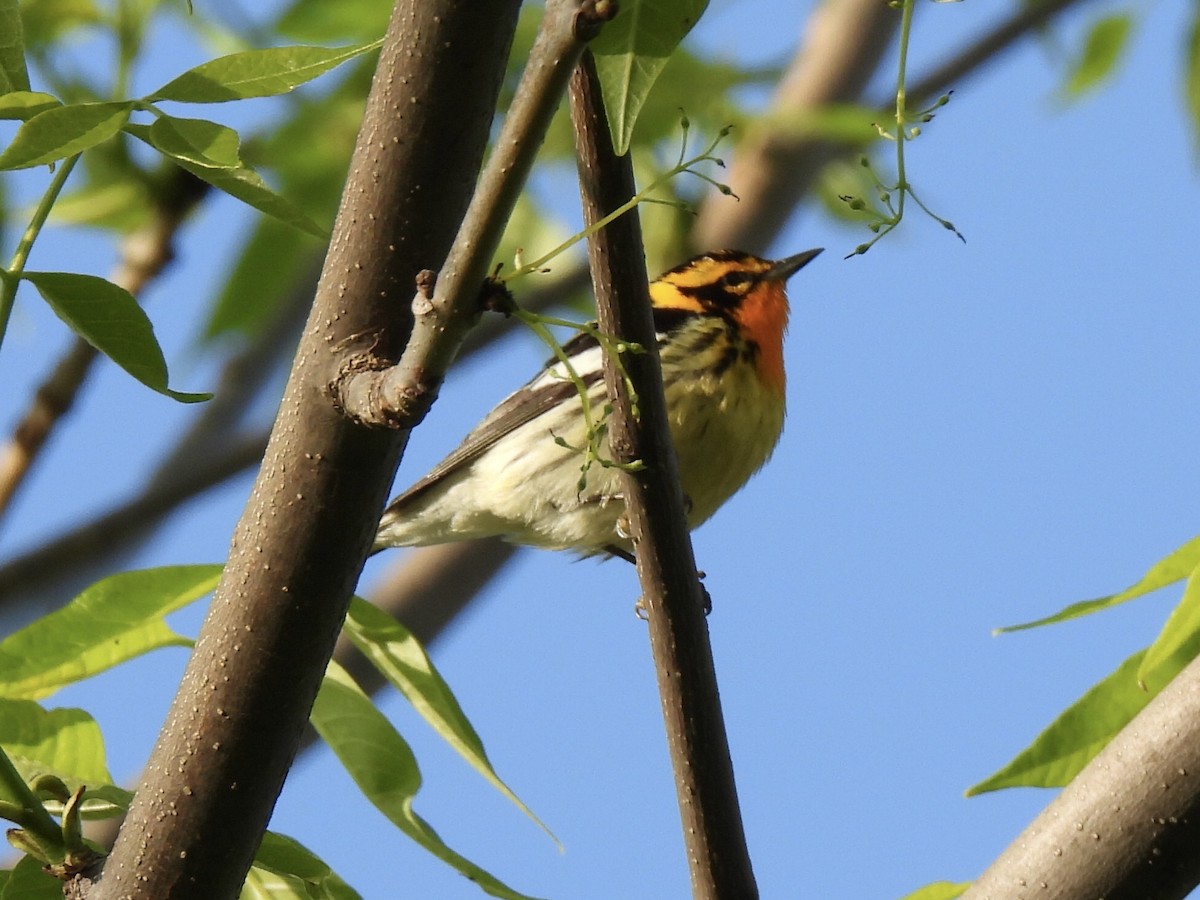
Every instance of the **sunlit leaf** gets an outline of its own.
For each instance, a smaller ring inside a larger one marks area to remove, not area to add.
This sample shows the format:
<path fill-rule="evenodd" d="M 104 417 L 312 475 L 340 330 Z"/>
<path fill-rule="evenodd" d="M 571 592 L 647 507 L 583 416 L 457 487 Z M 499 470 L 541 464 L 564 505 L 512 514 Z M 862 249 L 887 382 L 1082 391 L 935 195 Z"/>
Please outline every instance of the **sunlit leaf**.
<path fill-rule="evenodd" d="M 1193 4 L 1191 20 L 1188 27 L 1183 77 L 1185 98 L 1193 132 L 1199 146 L 1200 144 L 1200 4 Z"/>
<path fill-rule="evenodd" d="M 25 856 L 16 865 L 0 893 L 0 900 L 63 900 L 63 886 L 62 882 L 44 872 L 39 861 L 30 856 Z"/>
<path fill-rule="evenodd" d="M 0 155 L 0 169 L 18 169 L 48 164 L 82 152 L 113 137 L 127 123 L 132 107 L 132 102 L 108 102 L 104 103 L 84 103 L 50 108 L 32 117 L 21 126 L 10 145 Z"/>
<path fill-rule="evenodd" d="M 181 402 L 191 403 L 209 399 L 209 394 L 177 392 L 169 388 L 167 366 L 148 318 L 135 299 L 121 287 L 96 276 L 72 273 L 24 272 L 18 277 L 33 284 L 55 313 L 77 334 L 147 387 Z"/>
<path fill-rule="evenodd" d="M 1118 669 L 1095 685 L 1062 713 L 1031 744 L 1000 770 L 967 791 L 968 796 L 1008 787 L 1060 787 L 1065 785 L 1123 728 L 1131 721 L 1170 680 L 1200 652 L 1200 639 L 1194 633 L 1189 641 L 1177 647 L 1174 653 L 1153 668 L 1142 671 L 1146 650 L 1139 651 L 1124 661 Z"/>
<path fill-rule="evenodd" d="M 22 23 L 18 0 L 0 0 L 0 94 L 12 91 L 30 91 L 30 83 L 25 60 L 25 52 Z"/>
<path fill-rule="evenodd" d="M 392 617 L 358 597 L 353 597 L 345 626 L 345 633 L 365 657 L 400 691 L 419 714 L 481 775 L 552 837 L 549 830 L 498 776 L 487 756 L 481 740 L 458 703 L 452 692 L 415 637 Z"/>
<path fill-rule="evenodd" d="M 604 25 L 599 35 L 590 45 L 596 64 L 615 149 L 619 155 L 627 152 L 637 118 L 656 80 L 675 49 L 695 24 L 707 6 L 708 0 L 622 0 L 617 17 Z"/>
<path fill-rule="evenodd" d="M 146 225 L 154 198 L 147 182 L 132 175 L 114 174 L 104 180 L 92 178 L 74 190 L 60 197 L 53 207 L 50 220 L 57 224 L 76 224 L 110 229 L 123 234 Z"/>
<path fill-rule="evenodd" d="M 1200 536 L 1190 540 L 1153 565 L 1138 582 L 1117 594 L 1072 604 L 1050 616 L 1026 623 L 997 629 L 996 633 L 1005 633 L 1043 626 L 1076 618 L 1118 605 L 1127 601 L 1152 592 L 1189 576 L 1200 564 Z"/>
<path fill-rule="evenodd" d="M 167 100 L 195 103 L 212 103 L 282 94 L 317 77 L 344 62 L 381 47 L 382 39 L 361 45 L 341 48 L 293 46 L 240 52 L 210 61 L 188 71 L 159 88 L 145 99 L 152 101 Z"/>
<path fill-rule="evenodd" d="M 1086 38 L 1083 51 L 1070 70 L 1065 87 L 1065 93 L 1070 96 L 1078 96 L 1098 86 L 1112 74 L 1127 44 L 1133 21 L 1128 13 L 1103 16 L 1094 22 Z"/>
<path fill-rule="evenodd" d="M 953 883 L 944 881 L 932 883 L 905 896 L 900 900 L 953 900 L 963 894 L 972 883 L 968 882 Z"/>
<path fill-rule="evenodd" d="M 93 0 L 24 0 L 20 3 L 22 20 L 24 27 L 26 45 L 30 47 L 45 46 L 69 32 L 84 26 L 95 25 L 102 21 L 103 15 Z"/>
<path fill-rule="evenodd" d="M 298 0 L 289 6 L 274 26 L 278 32 L 296 40 L 313 41 L 325 41 L 362 38 L 381 34 L 385 31 L 390 13 L 390 5 L 373 0 L 340 0 L 336 3 L 331 3 L 326 0 Z"/>
<path fill-rule="evenodd" d="M 1181 600 L 1172 611 L 1159 635 L 1148 650 L 1138 673 L 1138 679 L 1143 682 L 1148 674 L 1161 668 L 1169 659 L 1178 655 L 1182 647 L 1195 644 L 1200 633 L 1200 565 L 1188 577 Z"/>
<path fill-rule="evenodd" d="M 254 879 L 249 878 L 241 896 L 245 898 L 268 898 L 272 900 L 295 897 L 305 900 L 361 900 L 360 895 L 348 885 L 317 856 L 292 838 L 269 831 L 264 834 L 254 860 Z M 251 888 L 260 892 L 246 892 Z"/>
<path fill-rule="evenodd" d="M 240 141 L 237 131 L 209 120 L 175 117 L 164 115 L 159 117 L 149 126 L 127 126 L 126 130 L 175 160 L 207 168 L 236 169 L 244 165 L 240 157 Z"/>
<path fill-rule="evenodd" d="M 47 696 L 64 686 L 93 675 L 161 646 L 187 646 L 190 642 L 167 627 L 163 617 L 212 591 L 220 574 L 220 566 L 180 566 L 128 572 L 108 577 L 85 590 L 67 605 L 39 619 L 0 642 L 0 695 L 11 698 L 35 699 Z"/>
<path fill-rule="evenodd" d="M 79 709 L 65 708 L 46 710 L 34 701 L 0 698 L 0 743 L 11 757 L 19 757 L 40 763 L 55 774 L 66 775 L 95 784 L 113 782 L 106 766 L 103 740 L 99 727 L 89 714 Z"/>
<path fill-rule="evenodd" d="M 212 168 L 177 159 L 178 164 L 199 178 L 262 212 L 318 238 L 327 239 L 328 234 L 296 205 L 270 188 L 257 172 L 247 167 L 231 168 Z"/>
<path fill-rule="evenodd" d="M 524 900 L 525 896 L 509 888 L 489 873 L 449 848 L 426 821 L 415 812 L 412 803 L 422 783 L 416 761 L 407 743 L 341 666 L 331 663 L 310 716 L 313 726 L 329 746 L 368 800 L 408 837 L 479 885 L 481 889 L 492 896 Z"/>
<path fill-rule="evenodd" d="M 14 91 L 0 95 L 0 119 L 26 121 L 43 112 L 62 106 L 61 102 L 53 96 L 45 93 L 29 91 Z"/>

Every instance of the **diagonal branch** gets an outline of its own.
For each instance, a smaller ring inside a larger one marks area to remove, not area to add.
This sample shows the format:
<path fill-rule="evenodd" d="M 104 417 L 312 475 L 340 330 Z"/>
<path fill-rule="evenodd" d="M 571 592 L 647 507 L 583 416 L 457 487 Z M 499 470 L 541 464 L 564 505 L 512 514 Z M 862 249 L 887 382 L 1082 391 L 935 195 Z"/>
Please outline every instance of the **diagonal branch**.
<path fill-rule="evenodd" d="M 1070 900 L 1101 897 L 1107 900 L 1183 900 L 1200 882 L 1200 855 L 1195 850 L 1200 837 L 1200 658 L 1183 670 L 1082 770 L 963 895 L 963 900 L 1035 896 L 1040 900 Z M 1026 895 L 1023 886 L 1038 886 Z"/>
<path fill-rule="evenodd" d="M 103 875 L 92 895 L 99 900 L 223 900 L 237 896 L 299 741 L 409 432 L 367 429 L 352 423 L 331 406 L 325 390 L 344 344 L 389 322 L 395 331 L 385 339 L 403 346 L 406 327 L 396 308 L 419 271 L 445 259 L 467 205 L 488 135 L 519 10 L 518 0 L 398 0 L 391 16 L 318 290 L 258 478 L 233 539 L 230 555 L 177 694 Z"/>
<path fill-rule="evenodd" d="M 650 352 L 622 355 L 622 361 L 639 401 L 636 415 L 614 359 L 605 357 L 605 382 L 613 407 L 610 435 L 611 454 L 618 463 L 643 462 L 644 470 L 624 473 L 623 486 L 674 771 L 694 897 L 753 899 L 757 893 L 741 819 L 705 617 L 705 595 L 697 575 L 668 420 L 649 297 L 639 221 L 635 209 L 589 238 L 589 255 L 596 291 L 599 328 L 622 341 L 640 344 Z M 593 60 L 586 53 L 571 81 L 571 109 L 576 138 L 585 222 L 592 225 L 635 194 L 631 160 L 614 154 Z"/>

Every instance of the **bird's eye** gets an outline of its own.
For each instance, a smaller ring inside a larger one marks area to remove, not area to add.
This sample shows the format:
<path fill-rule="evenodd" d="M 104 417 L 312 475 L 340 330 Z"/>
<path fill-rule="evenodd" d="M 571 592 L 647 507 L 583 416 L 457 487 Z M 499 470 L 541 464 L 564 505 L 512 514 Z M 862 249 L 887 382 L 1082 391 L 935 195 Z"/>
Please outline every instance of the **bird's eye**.
<path fill-rule="evenodd" d="M 732 270 L 721 277 L 721 284 L 727 288 L 736 289 L 750 281 L 752 277 L 750 273 L 742 270 Z"/>

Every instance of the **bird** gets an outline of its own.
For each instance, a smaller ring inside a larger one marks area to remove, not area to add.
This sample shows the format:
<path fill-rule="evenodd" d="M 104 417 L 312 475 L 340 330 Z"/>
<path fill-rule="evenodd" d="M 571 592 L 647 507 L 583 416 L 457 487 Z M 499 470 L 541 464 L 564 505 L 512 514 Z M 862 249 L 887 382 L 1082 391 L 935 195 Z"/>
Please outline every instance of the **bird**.
<path fill-rule="evenodd" d="M 665 272 L 649 286 L 670 430 L 676 452 L 690 530 L 705 522 L 769 460 L 777 444 L 784 424 L 786 384 L 782 346 L 789 316 L 786 280 L 823 251 L 814 249 L 773 261 L 740 251 L 724 250 L 702 253 Z M 581 395 L 561 360 L 555 357 L 530 381 L 498 404 L 440 464 L 389 503 L 379 523 L 372 553 L 391 547 L 422 546 L 490 536 L 533 547 L 575 551 L 579 556 L 616 556 L 634 561 L 618 467 L 580 464 L 589 437 Z M 586 388 L 591 411 L 603 410 L 608 398 L 602 372 L 602 347 L 594 332 L 583 331 L 561 348 Z"/>

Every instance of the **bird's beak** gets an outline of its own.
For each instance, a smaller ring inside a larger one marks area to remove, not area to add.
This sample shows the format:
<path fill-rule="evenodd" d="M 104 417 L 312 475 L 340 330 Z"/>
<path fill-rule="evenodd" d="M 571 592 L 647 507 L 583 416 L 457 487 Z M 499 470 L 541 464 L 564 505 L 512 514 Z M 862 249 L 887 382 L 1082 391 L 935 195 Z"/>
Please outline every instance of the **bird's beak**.
<path fill-rule="evenodd" d="M 802 252 L 775 262 L 762 277 L 765 281 L 784 281 L 823 252 L 823 248 L 817 248 Z"/>

